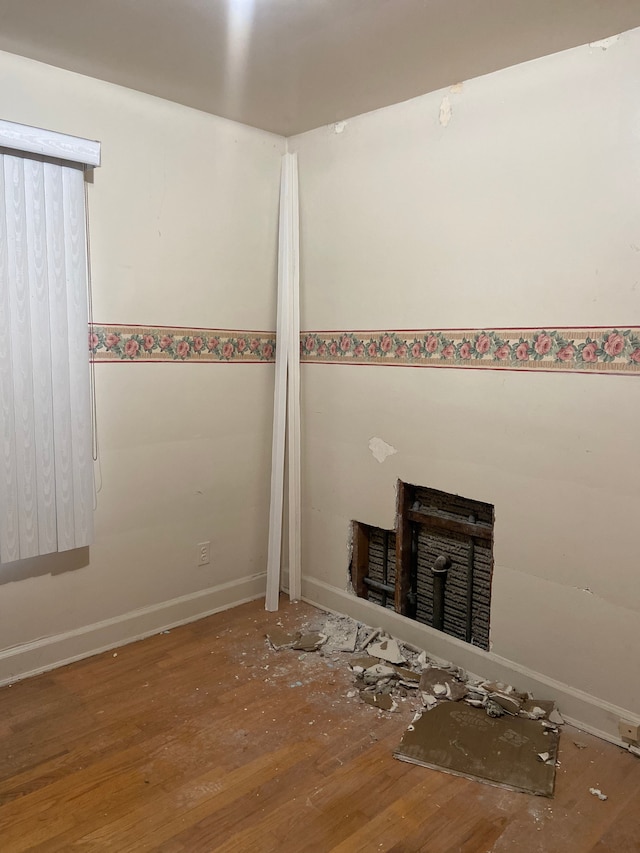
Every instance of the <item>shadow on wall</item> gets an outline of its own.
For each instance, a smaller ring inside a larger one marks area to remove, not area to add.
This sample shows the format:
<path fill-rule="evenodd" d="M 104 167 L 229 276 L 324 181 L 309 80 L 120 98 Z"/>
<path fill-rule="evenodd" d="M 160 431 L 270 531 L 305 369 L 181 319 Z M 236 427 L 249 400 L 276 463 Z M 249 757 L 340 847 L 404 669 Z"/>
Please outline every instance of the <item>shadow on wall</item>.
<path fill-rule="evenodd" d="M 80 548 L 36 557 L 0 565 L 0 585 L 16 582 L 49 574 L 58 575 L 87 567 L 90 561 L 89 546 Z"/>

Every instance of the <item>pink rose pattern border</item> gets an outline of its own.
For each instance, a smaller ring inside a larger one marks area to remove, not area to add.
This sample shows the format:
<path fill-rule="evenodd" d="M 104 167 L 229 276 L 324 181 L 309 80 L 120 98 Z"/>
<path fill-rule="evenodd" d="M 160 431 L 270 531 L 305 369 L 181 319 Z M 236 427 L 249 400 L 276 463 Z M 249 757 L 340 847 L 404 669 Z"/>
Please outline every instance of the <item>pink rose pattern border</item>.
<path fill-rule="evenodd" d="M 101 325 L 94 324 L 89 326 L 89 350 L 93 362 L 188 362 L 247 362 L 252 363 L 275 361 L 275 333 L 208 329 L 189 329 L 173 327 L 153 327 Z"/>
<path fill-rule="evenodd" d="M 390 365 L 432 367 L 570 371 L 624 374 L 640 373 L 640 327 L 578 329 L 565 327 L 553 329 L 454 330 L 307 332 L 301 334 L 301 354 L 303 362 Z"/>
<path fill-rule="evenodd" d="M 604 327 L 585 329 L 564 327 L 551 329 L 443 330 L 387 331 L 301 332 L 301 362 L 316 363 L 531 370 L 629 374 L 640 374 L 640 327 Z M 275 361 L 275 332 L 110 325 L 89 326 L 89 348 L 93 362 L 171 362 L 255 363 Z"/>

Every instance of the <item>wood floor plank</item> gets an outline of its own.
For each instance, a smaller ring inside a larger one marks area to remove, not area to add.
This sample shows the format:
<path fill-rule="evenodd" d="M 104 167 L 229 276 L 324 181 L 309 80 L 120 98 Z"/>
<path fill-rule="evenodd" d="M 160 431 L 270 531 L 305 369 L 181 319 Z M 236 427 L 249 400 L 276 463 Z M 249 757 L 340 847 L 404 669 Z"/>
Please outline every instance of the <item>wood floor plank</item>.
<path fill-rule="evenodd" d="M 613 821 L 602 837 L 597 840 L 589 853 L 618 853 L 618 851 L 640 851 L 640 789 L 637 790 L 630 796 L 625 804 L 624 810 L 625 818 Z"/>
<path fill-rule="evenodd" d="M 118 827 L 114 825 L 109 828 L 109 837 L 116 842 L 121 853 L 135 853 L 139 851 L 156 850 L 157 846 L 170 840 L 189 829 L 193 830 L 205 817 L 215 817 L 220 833 L 227 831 L 223 817 L 224 813 L 231 805 L 244 798 L 252 799 L 260 787 L 267 781 L 298 762 L 306 754 L 304 745 L 291 744 L 253 761 L 223 776 L 218 770 L 202 776 L 168 795 L 169 802 L 163 812 L 153 809 L 146 810 L 143 837 L 139 838 L 135 829 L 141 816 L 134 813 L 135 822 L 132 826 L 129 819 L 127 829 L 122 835 L 118 835 Z M 189 791 L 190 803 L 185 805 L 183 797 L 185 787 Z M 134 829 L 133 837 L 129 829 Z M 91 840 L 97 840 L 95 834 Z"/>
<path fill-rule="evenodd" d="M 409 853 L 640 853 L 640 761 L 622 750 L 566 726 L 561 738 L 556 793 L 552 800 L 515 793 L 394 760 L 392 753 L 412 717 L 414 703 L 409 697 L 394 714 L 385 714 L 348 695 L 353 681 L 343 655 L 272 651 L 264 640 L 265 630 L 277 625 L 287 630 L 318 625 L 324 616 L 306 605 L 284 602 L 278 613 L 268 613 L 256 601 L 0 690 L 0 850 L 4 853 L 148 853 Z M 600 787 L 610 798 L 602 803 L 589 793 L 589 787 Z"/>

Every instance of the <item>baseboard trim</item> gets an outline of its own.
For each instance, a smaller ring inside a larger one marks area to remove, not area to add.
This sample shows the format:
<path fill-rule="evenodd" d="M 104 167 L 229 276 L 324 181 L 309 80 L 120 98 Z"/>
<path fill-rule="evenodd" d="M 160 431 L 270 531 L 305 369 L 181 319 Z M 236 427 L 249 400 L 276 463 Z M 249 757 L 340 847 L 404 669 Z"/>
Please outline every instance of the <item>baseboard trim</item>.
<path fill-rule="evenodd" d="M 618 734 L 618 722 L 620 718 L 639 723 L 640 719 L 637 714 L 527 668 L 500 656 L 476 648 L 447 635 L 357 597 L 348 591 L 339 589 L 319 580 L 307 577 L 303 579 L 302 596 L 304 601 L 326 611 L 347 615 L 366 624 L 384 629 L 399 639 L 425 649 L 431 655 L 448 660 L 465 669 L 473 675 L 512 684 L 522 690 L 530 691 L 537 697 L 554 699 L 566 721 L 573 726 L 620 746 L 625 747 Z"/>
<path fill-rule="evenodd" d="M 263 573 L 243 578 L 136 610 L 74 630 L 11 647 L 0 651 L 0 686 L 12 683 L 144 638 L 259 598 L 265 594 L 266 574 Z"/>

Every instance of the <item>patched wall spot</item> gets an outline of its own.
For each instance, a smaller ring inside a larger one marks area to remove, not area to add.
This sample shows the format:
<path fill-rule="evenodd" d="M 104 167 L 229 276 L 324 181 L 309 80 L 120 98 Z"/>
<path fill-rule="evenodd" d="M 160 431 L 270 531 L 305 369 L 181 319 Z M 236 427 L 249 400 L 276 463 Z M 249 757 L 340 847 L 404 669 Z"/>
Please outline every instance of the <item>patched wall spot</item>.
<path fill-rule="evenodd" d="M 374 437 L 370 439 L 368 447 L 374 457 L 379 463 L 383 463 L 386 458 L 398 452 L 396 448 L 390 445 L 380 438 L 378 437 Z"/>

